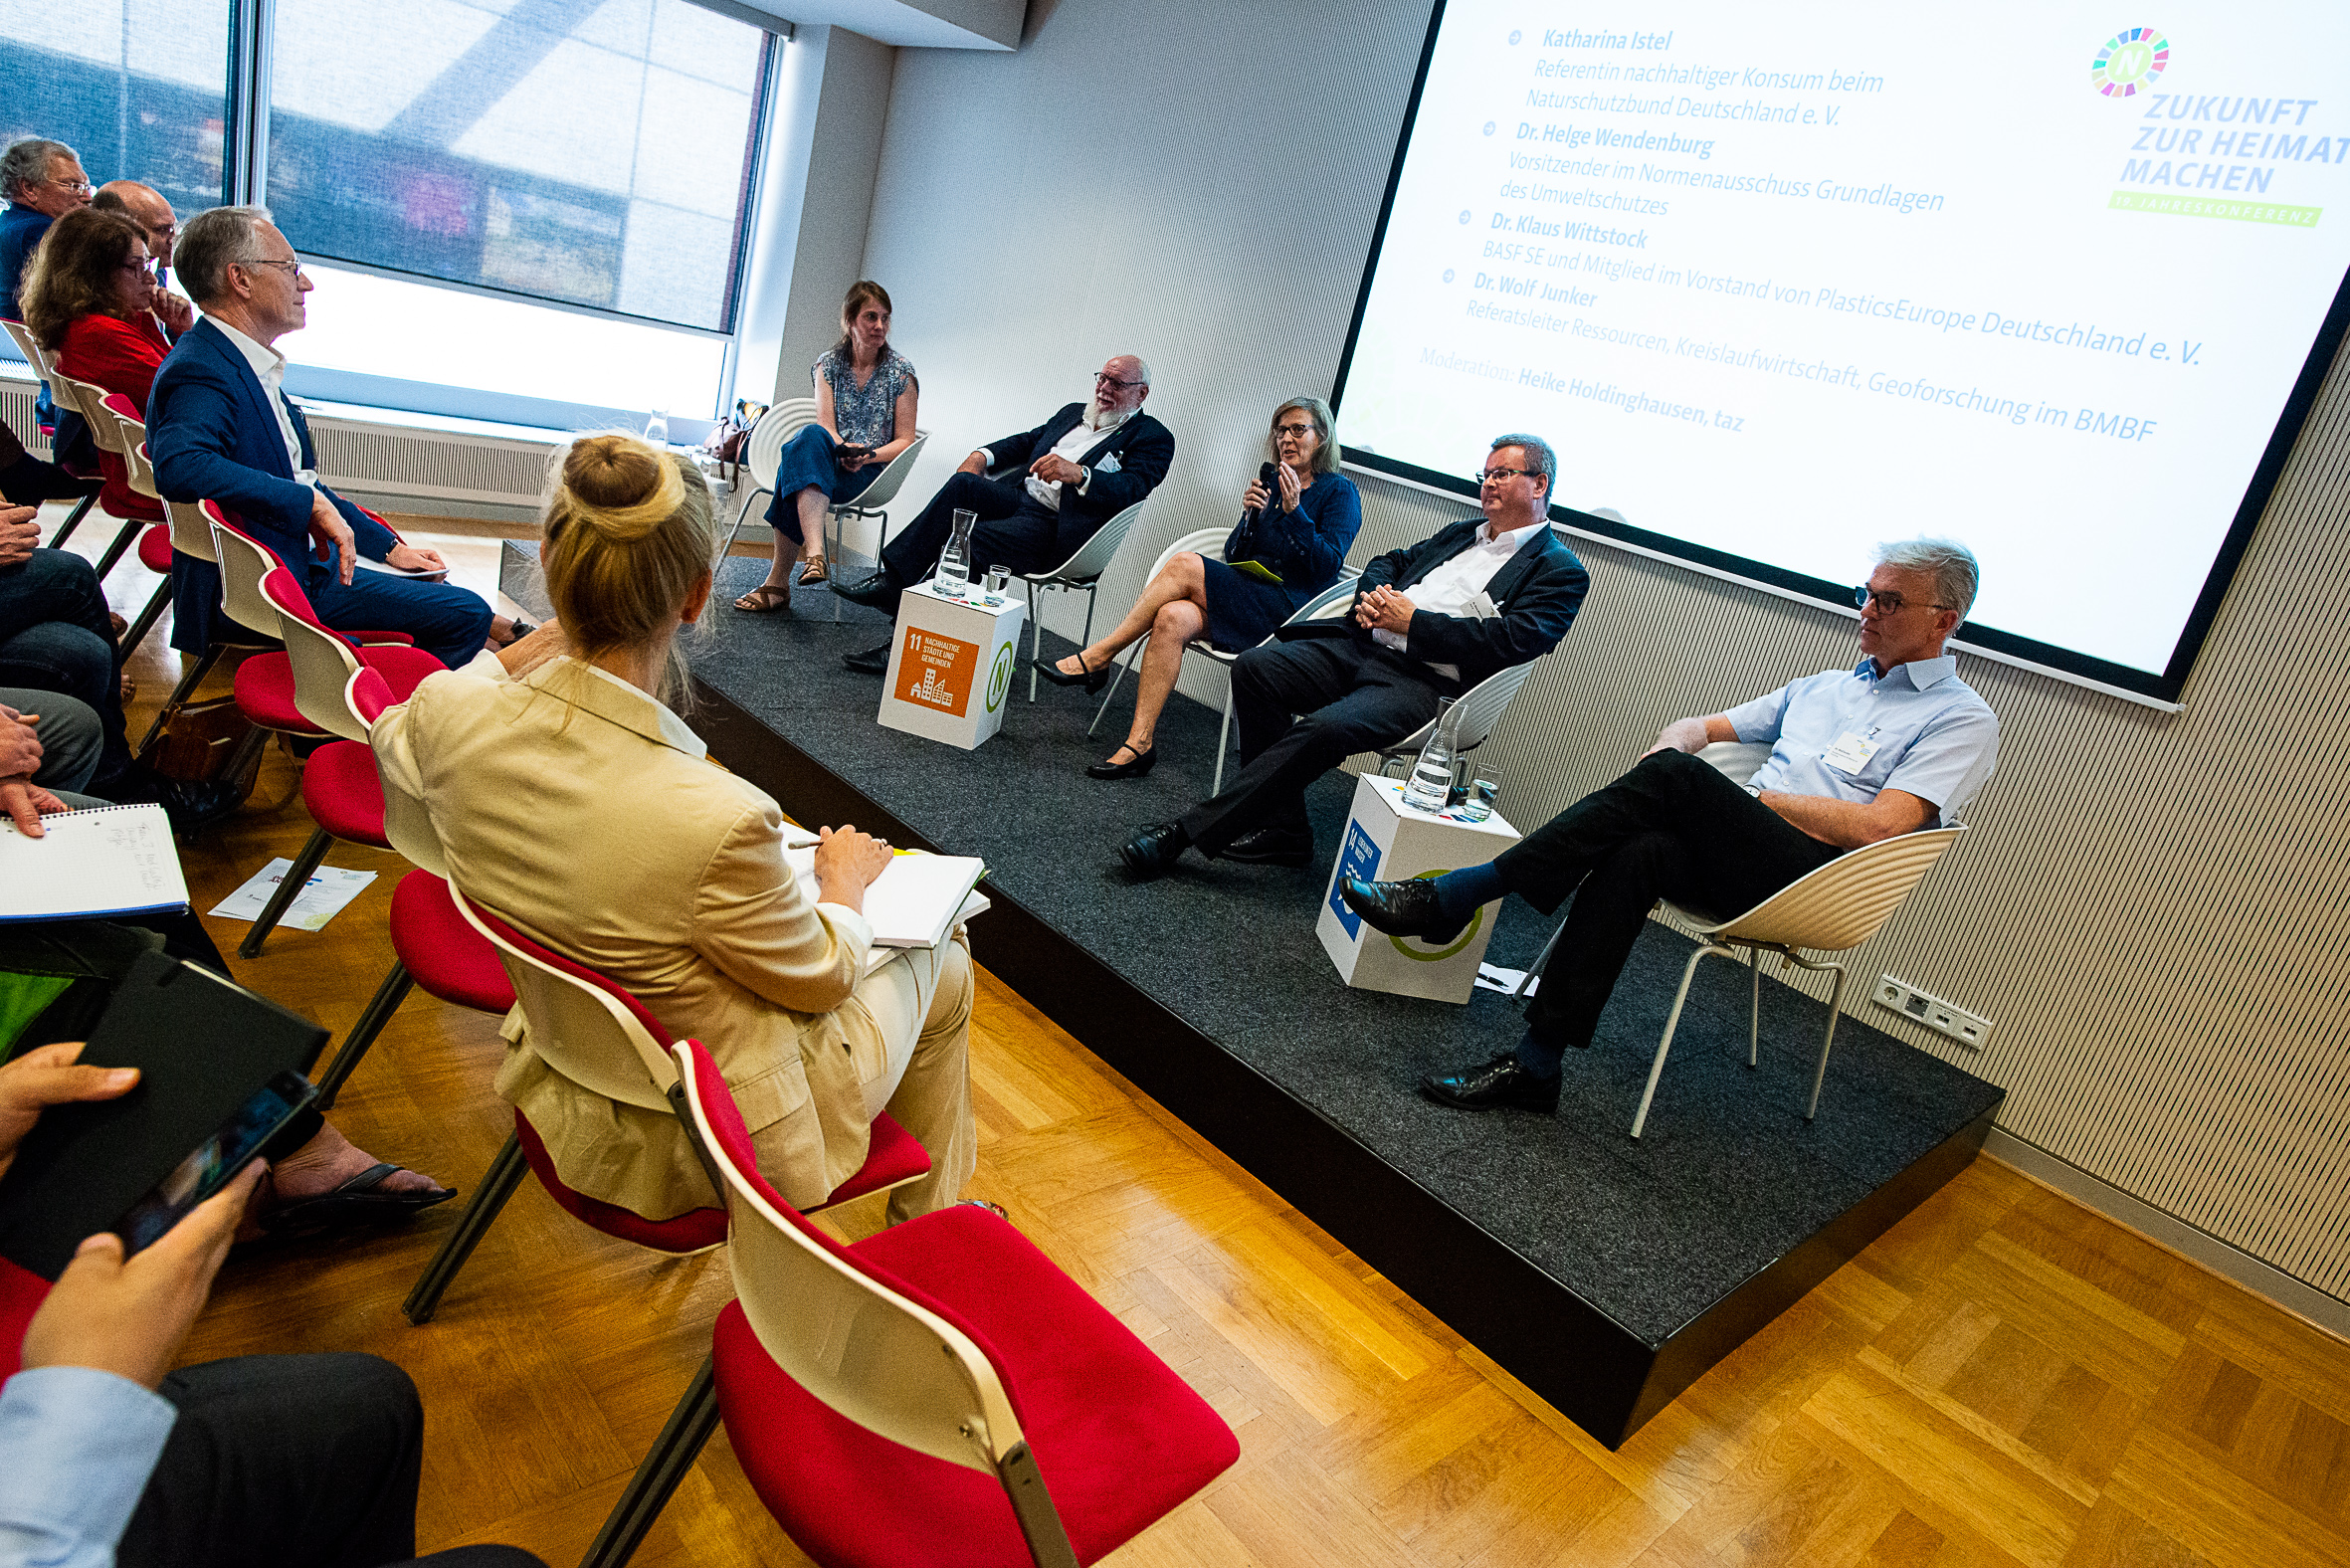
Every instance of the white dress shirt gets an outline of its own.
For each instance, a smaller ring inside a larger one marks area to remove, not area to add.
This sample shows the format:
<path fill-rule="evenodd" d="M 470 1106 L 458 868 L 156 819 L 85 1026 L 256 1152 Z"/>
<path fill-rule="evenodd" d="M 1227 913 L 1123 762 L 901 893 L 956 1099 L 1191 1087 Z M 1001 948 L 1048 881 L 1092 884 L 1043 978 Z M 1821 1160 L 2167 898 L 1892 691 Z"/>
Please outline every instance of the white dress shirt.
<path fill-rule="evenodd" d="M 274 349 L 253 339 L 217 317 L 207 317 L 242 353 L 262 384 L 267 400 L 276 416 L 295 482 L 316 489 L 316 473 L 303 467 L 299 441 L 286 403 L 283 387 L 286 359 Z"/>
<path fill-rule="evenodd" d="M 0 1391 L 0 1568 L 112 1568 L 116 1545 L 139 1501 L 178 1414 L 174 1406 L 156 1394 L 117 1375 L 85 1367 L 55 1366 L 17 1372 Z"/>
<path fill-rule="evenodd" d="M 1056 444 L 1051 453 L 1074 465 L 1079 464 L 1082 455 L 1139 411 L 1139 406 L 1125 413 L 1103 417 L 1101 423 L 1095 425 L 1082 418 Z M 1032 472 L 1026 478 L 1026 487 L 1031 496 L 1052 509 L 1058 510 L 1061 502 L 1061 482 L 1047 482 Z M 1118 465 L 1112 454 L 1101 465 L 1103 472 L 1116 472 Z M 993 449 L 982 448 L 981 452 L 987 466 L 995 467 Z M 1084 494 L 1089 490 L 1090 474 L 1077 488 L 1077 493 Z"/>
<path fill-rule="evenodd" d="M 1496 612 L 1489 600 L 1484 600 L 1484 589 L 1505 563 L 1547 522 L 1539 519 L 1528 526 L 1493 536 L 1489 520 L 1468 547 L 1439 565 L 1404 595 L 1417 609 L 1448 616 L 1484 618 Z M 1375 643 L 1398 653 L 1408 653 L 1408 637 L 1382 628 L 1372 631 Z M 1456 682 L 1461 678 L 1458 666 L 1428 661 L 1428 668 Z"/>

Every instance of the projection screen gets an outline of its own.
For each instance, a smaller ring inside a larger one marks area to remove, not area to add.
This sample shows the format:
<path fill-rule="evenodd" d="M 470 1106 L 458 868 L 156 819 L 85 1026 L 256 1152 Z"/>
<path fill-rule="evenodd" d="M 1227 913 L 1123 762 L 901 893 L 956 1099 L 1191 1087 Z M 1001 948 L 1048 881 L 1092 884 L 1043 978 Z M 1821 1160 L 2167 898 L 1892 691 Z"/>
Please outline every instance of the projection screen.
<path fill-rule="evenodd" d="M 1335 391 L 1351 462 L 1468 496 L 1491 435 L 1531 430 L 1560 450 L 1554 513 L 1572 526 L 1846 607 L 1873 541 L 1931 532 L 1961 538 L 1982 558 L 1985 582 L 1963 642 L 2156 700 L 2174 700 L 2344 330 L 2350 263 L 2350 6 L 2316 0 L 2172 3 L 2153 9 L 2000 0 L 1966 11 L 1818 4 L 1765 8 L 1697 0 L 1617 5 L 1456 0 L 1436 8 Z"/>

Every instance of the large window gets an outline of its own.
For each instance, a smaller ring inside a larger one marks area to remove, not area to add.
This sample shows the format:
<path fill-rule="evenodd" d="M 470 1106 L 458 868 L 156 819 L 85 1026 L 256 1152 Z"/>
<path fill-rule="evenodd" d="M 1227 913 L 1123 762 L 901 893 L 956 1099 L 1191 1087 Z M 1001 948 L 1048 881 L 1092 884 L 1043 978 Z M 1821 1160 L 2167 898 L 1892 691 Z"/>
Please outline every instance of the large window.
<path fill-rule="evenodd" d="M 716 412 L 736 302 L 770 49 L 766 32 L 680 0 L 0 0 L 0 140 L 38 134 L 73 144 L 94 181 L 134 178 L 161 189 L 183 216 L 229 200 L 264 201 L 300 255 L 350 265 L 316 305 L 314 328 L 282 343 L 293 364 L 333 376 L 340 397 L 361 379 L 383 406 L 481 417 L 484 395 L 530 401 L 544 420 L 573 409 L 664 409 L 690 419 Z M 267 83 L 266 112 L 239 84 Z"/>
<path fill-rule="evenodd" d="M 277 0 L 267 201 L 301 252 L 705 329 L 727 330 L 765 37 L 759 30 L 676 0 Z"/>
<path fill-rule="evenodd" d="M 228 189 L 224 158 L 231 8 L 227 0 L 0 0 L 0 144 L 33 134 L 74 145 L 94 182 L 131 176 L 156 187 L 183 213 L 219 204 Z"/>

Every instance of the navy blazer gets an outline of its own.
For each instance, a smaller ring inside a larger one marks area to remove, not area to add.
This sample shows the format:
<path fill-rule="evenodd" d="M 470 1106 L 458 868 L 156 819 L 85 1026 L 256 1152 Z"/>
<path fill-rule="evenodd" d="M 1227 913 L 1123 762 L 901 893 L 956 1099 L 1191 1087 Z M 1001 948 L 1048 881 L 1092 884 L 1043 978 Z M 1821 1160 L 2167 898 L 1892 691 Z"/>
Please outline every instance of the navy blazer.
<path fill-rule="evenodd" d="M 1079 464 L 1094 471 L 1084 495 L 1077 494 L 1074 486 L 1064 486 L 1061 511 L 1066 515 L 1090 519 L 1096 525 L 1143 498 L 1163 481 L 1174 455 L 1175 441 L 1168 428 L 1138 410 L 1080 457 Z M 1085 403 L 1070 403 L 1038 428 L 984 444 L 996 468 L 1024 468 L 1049 452 L 1084 417 Z M 1120 466 L 1116 472 L 1102 472 L 1100 460 L 1114 452 Z"/>
<path fill-rule="evenodd" d="M 1554 529 L 1546 526 L 1535 533 L 1495 574 L 1484 591 L 1499 613 L 1489 618 L 1451 616 L 1425 610 L 1415 611 L 1407 636 L 1407 655 L 1418 662 L 1452 664 L 1461 671 L 1460 686 L 1466 689 L 1508 667 L 1534 660 L 1553 650 L 1568 632 L 1588 588 L 1588 574 Z M 1353 607 L 1367 591 L 1386 584 L 1404 593 L 1470 544 L 1486 521 L 1480 516 L 1454 522 L 1419 544 L 1380 555 L 1365 567 L 1346 616 L 1281 627 L 1275 634 L 1281 640 L 1340 636 L 1371 637 L 1353 618 Z"/>
<path fill-rule="evenodd" d="M 296 482 L 269 396 L 240 349 L 210 319 L 200 319 L 174 346 L 154 378 L 146 411 L 149 453 L 159 490 L 174 502 L 214 501 L 299 575 L 305 562 L 321 572 L 326 565 L 313 559 L 308 529 L 312 503 L 311 489 Z M 320 484 L 317 493 L 326 495 L 355 532 L 359 554 L 380 561 L 399 540 L 390 529 Z M 314 448 L 301 409 L 290 399 L 287 404 L 305 468 L 315 468 Z"/>

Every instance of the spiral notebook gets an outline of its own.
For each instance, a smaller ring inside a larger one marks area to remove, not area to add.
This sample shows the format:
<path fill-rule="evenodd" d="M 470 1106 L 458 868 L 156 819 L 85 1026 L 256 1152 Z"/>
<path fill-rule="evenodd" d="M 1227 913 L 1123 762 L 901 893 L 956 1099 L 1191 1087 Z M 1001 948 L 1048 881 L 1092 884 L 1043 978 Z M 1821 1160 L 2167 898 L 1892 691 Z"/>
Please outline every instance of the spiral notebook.
<path fill-rule="evenodd" d="M 106 806 L 42 817 L 44 836 L 36 840 L 21 833 L 11 820 L 0 816 L 0 923 L 175 912 L 187 909 L 189 900 L 168 818 L 160 805 Z"/>

